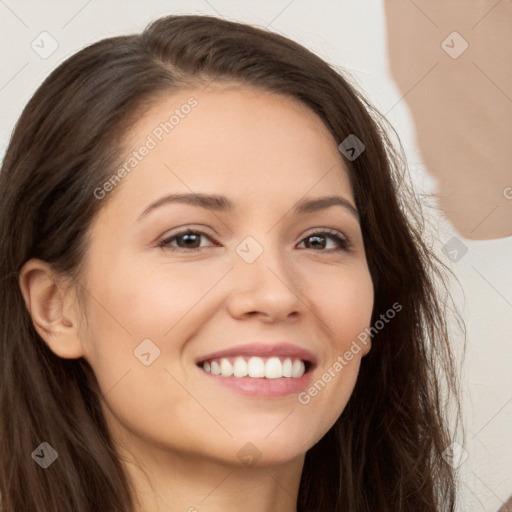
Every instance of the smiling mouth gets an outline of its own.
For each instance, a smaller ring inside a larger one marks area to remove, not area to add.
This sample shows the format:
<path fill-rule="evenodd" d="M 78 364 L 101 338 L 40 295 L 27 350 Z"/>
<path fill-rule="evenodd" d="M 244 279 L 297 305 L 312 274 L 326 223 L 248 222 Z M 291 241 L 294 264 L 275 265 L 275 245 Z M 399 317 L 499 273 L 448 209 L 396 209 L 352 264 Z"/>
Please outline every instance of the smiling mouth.
<path fill-rule="evenodd" d="M 232 358 L 224 357 L 211 359 L 200 362 L 198 365 L 204 372 L 223 377 L 230 377 L 258 379 L 300 378 L 311 369 L 311 363 L 300 358 L 288 357 L 260 357 L 256 356 L 248 357 L 239 356 Z"/>

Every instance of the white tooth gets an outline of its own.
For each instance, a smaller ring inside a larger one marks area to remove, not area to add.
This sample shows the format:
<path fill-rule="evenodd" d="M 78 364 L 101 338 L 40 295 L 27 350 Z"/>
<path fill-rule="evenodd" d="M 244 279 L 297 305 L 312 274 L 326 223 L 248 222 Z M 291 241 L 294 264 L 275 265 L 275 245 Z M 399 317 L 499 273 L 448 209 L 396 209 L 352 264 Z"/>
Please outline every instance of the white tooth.
<path fill-rule="evenodd" d="M 248 372 L 250 377 L 261 378 L 265 377 L 265 365 L 263 359 L 260 357 L 250 357 L 248 364 Z"/>
<path fill-rule="evenodd" d="M 205 372 L 226 377 L 245 377 L 274 379 L 284 377 L 300 378 L 305 372 L 305 365 L 303 361 L 298 359 L 285 358 L 283 362 L 277 357 L 271 357 L 266 360 L 260 357 L 252 356 L 247 363 L 243 357 L 237 356 L 232 364 L 228 358 L 223 358 L 209 362 L 204 362 L 202 367 Z"/>
<path fill-rule="evenodd" d="M 283 363 L 282 365 L 282 369 L 283 377 L 292 377 L 292 362 L 290 358 L 286 358 Z"/>
<path fill-rule="evenodd" d="M 293 363 L 292 370 L 292 377 L 297 378 L 302 376 L 305 372 L 305 366 L 303 361 L 299 359 L 295 359 Z"/>
<path fill-rule="evenodd" d="M 282 363 L 278 357 L 271 357 L 266 361 L 265 366 L 265 377 L 269 379 L 282 378 Z"/>
<path fill-rule="evenodd" d="M 221 370 L 220 366 L 217 361 L 212 361 L 211 364 L 211 373 L 215 375 L 219 375 L 221 374 Z"/>
<path fill-rule="evenodd" d="M 246 361 L 245 361 L 243 357 L 238 357 L 234 360 L 233 373 L 235 377 L 244 377 L 248 375 L 248 365 Z"/>
<path fill-rule="evenodd" d="M 220 365 L 221 371 L 221 375 L 224 377 L 229 377 L 233 375 L 233 367 L 229 360 L 226 358 L 221 358 Z"/>

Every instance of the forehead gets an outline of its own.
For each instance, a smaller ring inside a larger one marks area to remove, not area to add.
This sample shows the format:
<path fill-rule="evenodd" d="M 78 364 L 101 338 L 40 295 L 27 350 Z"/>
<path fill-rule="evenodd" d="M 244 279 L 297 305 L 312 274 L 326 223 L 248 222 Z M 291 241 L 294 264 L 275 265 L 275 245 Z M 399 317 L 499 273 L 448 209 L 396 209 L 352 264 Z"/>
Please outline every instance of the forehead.
<path fill-rule="evenodd" d="M 279 203 L 282 207 L 288 196 L 294 203 L 303 196 L 336 191 L 352 197 L 347 171 L 334 138 L 319 116 L 302 103 L 292 98 L 251 87 L 211 85 L 205 89 L 187 89 L 161 96 L 129 131 L 125 140 L 124 165 L 128 171 L 117 186 L 116 194 L 120 201 L 130 198 L 141 202 L 154 200 L 156 194 L 168 192 L 197 192 L 228 195 L 235 203 L 250 198 L 270 207 Z"/>

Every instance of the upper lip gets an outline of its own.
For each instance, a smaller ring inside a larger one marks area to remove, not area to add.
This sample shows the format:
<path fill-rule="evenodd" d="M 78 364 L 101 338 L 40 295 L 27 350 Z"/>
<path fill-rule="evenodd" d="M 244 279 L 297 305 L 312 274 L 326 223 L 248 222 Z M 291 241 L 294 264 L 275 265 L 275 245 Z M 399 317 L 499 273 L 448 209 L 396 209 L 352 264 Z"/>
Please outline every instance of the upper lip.
<path fill-rule="evenodd" d="M 315 366 L 316 362 L 316 358 L 313 353 L 308 350 L 288 342 L 270 343 L 260 343 L 258 342 L 239 345 L 217 351 L 200 357 L 196 361 L 196 365 L 207 360 L 218 359 L 225 357 L 244 356 L 272 357 L 273 356 L 295 358 L 303 360 Z"/>

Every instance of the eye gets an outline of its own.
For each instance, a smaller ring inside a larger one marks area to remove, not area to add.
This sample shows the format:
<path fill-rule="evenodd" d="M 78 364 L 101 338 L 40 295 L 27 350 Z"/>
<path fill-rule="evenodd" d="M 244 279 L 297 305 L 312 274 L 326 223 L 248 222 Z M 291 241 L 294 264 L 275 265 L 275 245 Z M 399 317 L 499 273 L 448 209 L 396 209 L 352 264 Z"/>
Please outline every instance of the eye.
<path fill-rule="evenodd" d="M 201 249 L 201 237 L 205 237 L 211 240 L 210 236 L 204 232 L 199 230 L 186 229 L 167 238 L 158 243 L 158 247 L 173 250 L 180 252 L 186 252 L 197 251 Z M 177 242 L 177 246 L 171 243 L 175 241 Z"/>
<path fill-rule="evenodd" d="M 345 251 L 350 248 L 350 243 L 347 237 L 346 237 L 341 233 L 335 230 L 324 229 L 324 230 L 312 233 L 305 237 L 301 243 L 309 240 L 306 248 L 320 247 L 320 249 L 330 249 L 326 247 L 328 239 L 334 240 L 338 247 L 333 249 L 324 251 L 325 252 L 334 252 Z"/>
<path fill-rule="evenodd" d="M 318 248 L 325 250 L 323 251 L 316 250 L 316 252 L 334 252 L 345 251 L 349 249 L 351 244 L 348 239 L 341 233 L 335 230 L 324 229 L 310 234 L 301 241 L 301 244 L 307 241 L 305 249 Z M 212 237 L 200 230 L 193 230 L 189 228 L 164 239 L 158 243 L 158 247 L 179 252 L 194 252 L 199 251 L 206 246 L 200 244 L 202 237 L 206 238 L 212 242 Z M 329 240 L 334 241 L 338 248 L 327 247 Z"/>

